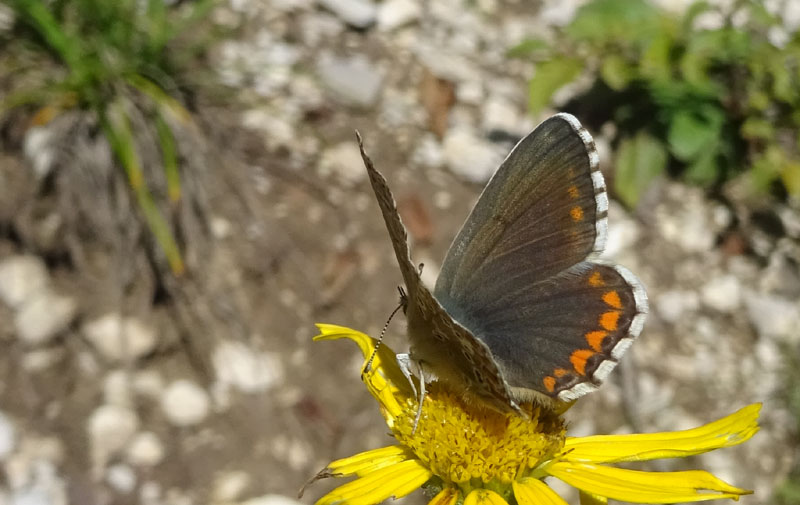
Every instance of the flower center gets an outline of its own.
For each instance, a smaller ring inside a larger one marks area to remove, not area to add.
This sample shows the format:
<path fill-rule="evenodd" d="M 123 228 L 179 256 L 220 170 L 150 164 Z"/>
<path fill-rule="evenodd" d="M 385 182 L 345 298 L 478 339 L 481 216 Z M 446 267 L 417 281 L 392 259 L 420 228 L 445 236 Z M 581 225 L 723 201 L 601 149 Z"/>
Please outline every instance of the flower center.
<path fill-rule="evenodd" d="M 563 421 L 559 416 L 547 409 L 529 404 L 524 404 L 520 407 L 531 416 L 527 420 L 514 413 L 503 414 L 487 408 L 466 403 L 458 396 L 446 391 L 440 383 L 433 383 L 425 399 L 422 413 L 416 432 L 411 435 L 417 410 L 417 402 L 411 398 L 406 404 L 402 414 L 398 415 L 393 430 L 398 441 L 410 448 L 420 460 L 442 479 L 460 485 L 479 480 L 484 484 L 509 484 L 513 481 L 525 476 L 562 449 L 565 438 L 565 429 Z"/>

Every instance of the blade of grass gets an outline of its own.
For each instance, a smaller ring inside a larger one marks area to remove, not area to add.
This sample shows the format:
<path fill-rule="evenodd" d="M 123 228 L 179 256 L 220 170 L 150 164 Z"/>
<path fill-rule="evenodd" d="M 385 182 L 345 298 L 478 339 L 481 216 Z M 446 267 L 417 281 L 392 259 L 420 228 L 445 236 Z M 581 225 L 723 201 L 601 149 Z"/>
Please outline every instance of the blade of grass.
<path fill-rule="evenodd" d="M 159 210 L 145 182 L 140 160 L 134 146 L 134 140 L 127 115 L 118 101 L 111 107 L 112 119 L 104 112 L 100 112 L 100 122 L 113 150 L 122 164 L 138 203 L 143 213 L 150 229 L 164 253 L 172 271 L 176 275 L 181 275 L 186 269 L 178 246 L 168 224 Z"/>
<path fill-rule="evenodd" d="M 156 111 L 156 125 L 163 162 L 169 200 L 172 203 L 178 202 L 181 197 L 181 185 L 178 167 L 177 151 L 174 137 L 172 131 L 160 112 Z"/>

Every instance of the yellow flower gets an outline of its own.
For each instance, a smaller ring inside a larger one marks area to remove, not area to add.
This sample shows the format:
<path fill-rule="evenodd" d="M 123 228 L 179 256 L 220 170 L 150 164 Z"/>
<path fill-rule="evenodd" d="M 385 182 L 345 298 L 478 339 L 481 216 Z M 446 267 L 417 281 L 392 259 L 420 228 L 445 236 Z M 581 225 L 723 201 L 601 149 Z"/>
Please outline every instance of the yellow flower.
<path fill-rule="evenodd" d="M 690 456 L 745 442 L 758 431 L 757 419 L 761 404 L 753 404 L 710 424 L 685 431 L 644 434 L 567 437 L 564 423 L 558 412 L 528 404 L 522 406 L 531 417 L 527 420 L 516 414 L 504 414 L 466 403 L 437 382 L 430 384 L 417 429 L 413 430 L 418 402 L 391 349 L 382 344 L 374 358 L 370 371 L 361 375 L 369 391 L 378 401 L 382 414 L 398 443 L 334 461 L 314 478 L 356 476 L 357 478 L 335 489 L 318 500 L 316 505 L 374 505 L 390 497 L 402 497 L 423 486 L 433 496 L 428 505 L 507 505 L 562 505 L 567 503 L 544 482 L 545 477 L 555 477 L 580 490 L 582 503 L 606 503 L 607 499 L 643 503 L 674 503 L 738 497 L 752 492 L 728 484 L 705 471 L 649 472 L 611 467 L 604 464 Z M 318 324 L 321 333 L 314 340 L 349 338 L 359 346 L 366 359 L 372 354 L 376 341 L 363 333 L 341 326 Z"/>

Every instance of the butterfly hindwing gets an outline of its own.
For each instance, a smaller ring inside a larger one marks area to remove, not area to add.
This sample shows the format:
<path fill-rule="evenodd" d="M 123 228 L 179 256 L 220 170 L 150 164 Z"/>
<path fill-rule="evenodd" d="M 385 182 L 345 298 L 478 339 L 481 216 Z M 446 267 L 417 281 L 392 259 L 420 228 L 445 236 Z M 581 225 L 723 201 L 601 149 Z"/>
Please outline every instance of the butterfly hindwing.
<path fill-rule="evenodd" d="M 596 389 L 613 369 L 624 352 L 641 330 L 647 307 L 646 294 L 637 279 L 624 267 L 588 262 L 582 262 L 547 280 L 524 286 L 515 286 L 504 296 L 458 319 L 469 328 L 476 337 L 487 344 L 503 375 L 518 397 L 525 397 L 525 391 L 535 391 L 566 401 L 570 401 Z"/>

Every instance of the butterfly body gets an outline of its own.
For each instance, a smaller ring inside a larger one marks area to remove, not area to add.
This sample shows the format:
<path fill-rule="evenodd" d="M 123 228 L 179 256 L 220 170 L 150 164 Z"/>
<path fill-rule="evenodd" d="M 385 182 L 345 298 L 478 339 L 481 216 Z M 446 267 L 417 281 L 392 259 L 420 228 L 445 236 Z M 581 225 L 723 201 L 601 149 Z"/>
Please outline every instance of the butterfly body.
<path fill-rule="evenodd" d="M 407 289 L 406 312 L 411 359 L 456 389 L 500 411 L 518 410 L 518 402 L 542 397 L 568 402 L 597 389 L 641 330 L 648 303 L 641 283 L 624 267 L 594 261 L 606 240 L 608 200 L 592 138 L 574 117 L 567 114 L 559 114 L 547 119 L 517 144 L 493 176 L 450 247 L 433 291 L 426 289 L 409 255 L 406 233 L 385 180 L 362 150 L 362 154 L 394 248 Z"/>

